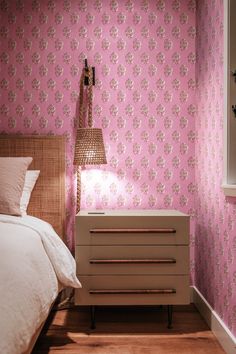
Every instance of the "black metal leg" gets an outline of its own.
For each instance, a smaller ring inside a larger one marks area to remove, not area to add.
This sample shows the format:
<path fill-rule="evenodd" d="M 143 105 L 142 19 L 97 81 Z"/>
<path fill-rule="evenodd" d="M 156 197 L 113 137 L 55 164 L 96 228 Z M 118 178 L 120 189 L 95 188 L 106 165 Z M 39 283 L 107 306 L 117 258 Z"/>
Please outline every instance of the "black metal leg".
<path fill-rule="evenodd" d="M 90 305 L 91 319 L 91 329 L 95 329 L 96 328 L 95 317 L 95 307 L 93 304 L 91 307 Z"/>
<path fill-rule="evenodd" d="M 168 316 L 168 324 L 167 328 L 170 329 L 172 328 L 172 317 L 173 309 L 173 305 L 169 305 L 167 306 Z"/>

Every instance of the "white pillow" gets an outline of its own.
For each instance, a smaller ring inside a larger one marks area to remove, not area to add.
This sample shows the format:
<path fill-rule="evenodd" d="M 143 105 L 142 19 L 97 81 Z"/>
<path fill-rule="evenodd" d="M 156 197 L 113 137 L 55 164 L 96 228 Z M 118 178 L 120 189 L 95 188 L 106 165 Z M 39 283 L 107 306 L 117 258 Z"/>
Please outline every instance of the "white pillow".
<path fill-rule="evenodd" d="M 32 161 L 32 157 L 0 157 L 0 214 L 14 215 L 17 216 L 21 215 L 20 206 L 20 201 L 22 194 L 25 178 L 26 172 L 28 167 Z"/>
<path fill-rule="evenodd" d="M 23 190 L 20 202 L 20 207 L 21 215 L 27 215 L 27 209 L 30 199 L 31 194 L 37 180 L 39 176 L 40 171 L 38 170 L 27 170 L 26 172 Z"/>

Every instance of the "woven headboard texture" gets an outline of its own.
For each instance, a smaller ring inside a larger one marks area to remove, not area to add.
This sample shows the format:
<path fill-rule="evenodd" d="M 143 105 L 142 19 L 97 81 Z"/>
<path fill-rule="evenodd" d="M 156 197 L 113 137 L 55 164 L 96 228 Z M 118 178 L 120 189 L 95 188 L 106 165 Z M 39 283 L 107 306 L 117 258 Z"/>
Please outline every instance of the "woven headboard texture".
<path fill-rule="evenodd" d="M 35 170 L 40 170 L 40 175 L 32 193 L 27 214 L 37 217 L 50 223 L 54 228 L 60 237 L 64 239 L 65 221 L 65 138 L 62 136 L 50 136 L 0 135 L 0 156 L 23 156 L 29 156 L 34 159 L 28 169 Z"/>

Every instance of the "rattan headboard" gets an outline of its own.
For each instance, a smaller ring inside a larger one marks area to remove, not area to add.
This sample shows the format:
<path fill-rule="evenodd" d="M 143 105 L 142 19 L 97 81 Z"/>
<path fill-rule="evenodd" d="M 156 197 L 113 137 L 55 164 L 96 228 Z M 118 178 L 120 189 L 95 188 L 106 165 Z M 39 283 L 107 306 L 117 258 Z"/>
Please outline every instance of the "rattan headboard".
<path fill-rule="evenodd" d="M 29 156 L 33 158 L 33 161 L 28 169 L 40 170 L 40 175 L 34 188 L 30 201 L 28 212 L 29 215 L 35 216 L 50 223 L 61 238 L 64 238 L 65 210 L 65 140 L 63 136 L 52 136 L 0 135 L 0 156 Z"/>

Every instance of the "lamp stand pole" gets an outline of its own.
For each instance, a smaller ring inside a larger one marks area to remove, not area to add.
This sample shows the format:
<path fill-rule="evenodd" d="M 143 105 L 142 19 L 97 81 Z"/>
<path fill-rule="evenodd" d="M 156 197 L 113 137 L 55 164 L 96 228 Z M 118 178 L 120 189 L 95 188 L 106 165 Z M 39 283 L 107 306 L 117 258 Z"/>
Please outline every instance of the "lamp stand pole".
<path fill-rule="evenodd" d="M 80 166 L 76 166 L 77 168 L 77 195 L 76 210 L 76 214 L 80 211 L 81 197 L 81 171 Z"/>

